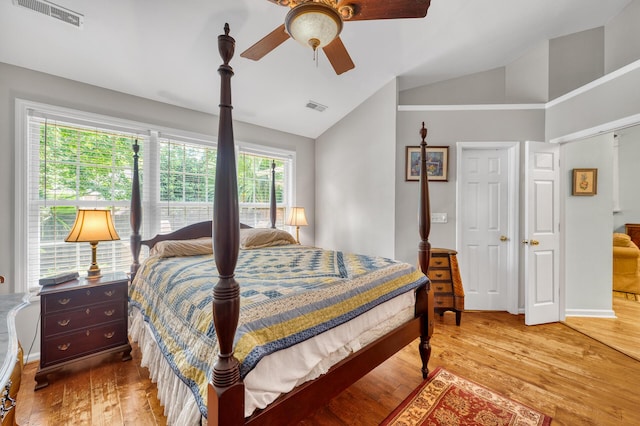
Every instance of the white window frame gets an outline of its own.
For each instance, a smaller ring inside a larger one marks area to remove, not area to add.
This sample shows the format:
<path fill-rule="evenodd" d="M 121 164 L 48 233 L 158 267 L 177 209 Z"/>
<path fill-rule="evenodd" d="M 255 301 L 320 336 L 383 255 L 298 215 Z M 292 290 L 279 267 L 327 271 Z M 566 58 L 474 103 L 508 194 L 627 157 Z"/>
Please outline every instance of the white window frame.
<path fill-rule="evenodd" d="M 28 139 L 28 127 L 30 111 L 34 111 L 51 116 L 58 116 L 65 121 L 75 121 L 81 123 L 97 123 L 111 129 L 144 135 L 148 142 L 145 148 L 145 158 L 143 162 L 145 177 L 143 181 L 142 199 L 144 215 L 143 220 L 143 229 L 146 237 L 151 237 L 159 231 L 158 226 L 152 219 L 157 215 L 155 209 L 160 208 L 159 160 L 158 137 L 169 137 L 184 141 L 192 141 L 199 144 L 217 145 L 217 139 L 206 135 L 108 116 L 17 98 L 15 104 L 15 216 L 14 248 L 15 291 L 37 293 L 40 287 L 29 285 L 27 276 L 28 258 L 28 218 L 24 212 L 28 211 L 29 160 L 33 154 Z M 295 201 L 295 188 L 293 176 L 295 176 L 295 152 L 289 150 L 267 146 L 237 142 L 237 152 L 246 150 L 256 154 L 290 159 L 286 182 L 284 206 L 286 211 Z"/>

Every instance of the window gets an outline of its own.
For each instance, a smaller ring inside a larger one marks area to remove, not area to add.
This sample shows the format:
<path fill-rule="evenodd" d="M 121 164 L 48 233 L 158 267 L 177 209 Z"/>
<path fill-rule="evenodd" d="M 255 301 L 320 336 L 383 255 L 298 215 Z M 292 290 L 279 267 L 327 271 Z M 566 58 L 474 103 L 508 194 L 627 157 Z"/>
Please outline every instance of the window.
<path fill-rule="evenodd" d="M 132 144 L 137 140 L 140 146 L 140 170 L 142 186 L 143 212 L 142 236 L 147 239 L 158 233 L 169 232 L 189 224 L 212 219 L 216 160 L 216 143 L 202 138 L 167 136 L 152 126 L 17 100 L 17 115 L 24 125 L 17 128 L 16 137 L 25 147 L 17 153 L 16 161 L 28 167 L 17 168 L 16 211 L 16 282 L 24 284 L 20 292 L 36 287 L 39 278 L 63 272 L 79 271 L 82 276 L 91 263 L 91 249 L 89 243 L 69 243 L 63 242 L 74 222 L 77 208 L 107 208 L 111 210 L 121 241 L 99 243 L 97 253 L 99 266 L 103 272 L 129 270 L 131 262 L 129 243 L 130 228 L 129 217 L 133 155 Z M 238 180 L 241 221 L 251 226 L 270 227 L 269 205 L 272 161 L 276 164 L 277 225 L 284 228 L 284 214 L 289 201 L 293 163 L 293 153 L 248 145 L 237 149 Z"/>

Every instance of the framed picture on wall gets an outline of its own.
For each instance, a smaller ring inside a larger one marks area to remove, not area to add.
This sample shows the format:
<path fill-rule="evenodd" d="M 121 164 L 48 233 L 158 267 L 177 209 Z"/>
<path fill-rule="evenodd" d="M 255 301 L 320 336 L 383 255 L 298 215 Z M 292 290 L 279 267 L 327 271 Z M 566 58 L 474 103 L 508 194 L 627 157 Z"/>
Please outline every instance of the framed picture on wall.
<path fill-rule="evenodd" d="M 572 195 L 583 196 L 591 196 L 597 193 L 597 168 L 589 168 L 587 169 L 573 169 L 573 174 Z"/>
<path fill-rule="evenodd" d="M 427 146 L 426 151 L 427 163 L 427 173 L 429 181 L 448 181 L 448 151 L 449 147 L 443 146 Z M 420 146 L 406 146 L 405 169 L 405 181 L 419 181 L 420 175 Z"/>

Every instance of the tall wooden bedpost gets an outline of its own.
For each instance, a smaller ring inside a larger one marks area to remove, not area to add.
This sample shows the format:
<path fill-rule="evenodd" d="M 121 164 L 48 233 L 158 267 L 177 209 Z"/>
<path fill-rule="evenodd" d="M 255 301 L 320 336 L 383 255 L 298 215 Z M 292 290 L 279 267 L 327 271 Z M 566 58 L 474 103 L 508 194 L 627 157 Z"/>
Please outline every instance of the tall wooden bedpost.
<path fill-rule="evenodd" d="M 426 276 L 429 266 L 431 245 L 429 241 L 430 228 L 431 224 L 430 214 L 430 201 L 428 184 L 427 163 L 426 149 L 427 145 L 426 141 L 427 131 L 423 122 L 420 131 L 421 138 L 420 149 L 421 154 L 420 181 L 419 210 L 419 231 L 420 239 L 418 252 L 419 264 L 421 270 Z M 427 323 L 421 326 L 426 329 L 421 334 L 419 350 L 423 362 L 422 372 L 425 379 L 428 374 L 427 363 L 430 357 L 431 350 L 430 337 L 433 333 L 433 319 L 434 305 L 433 294 L 428 283 L 426 295 L 421 296 L 427 298 L 428 314 L 423 317 Z"/>
<path fill-rule="evenodd" d="M 130 242 L 133 260 L 130 271 L 132 280 L 140 266 L 139 261 L 139 256 L 141 248 L 141 237 L 140 232 L 142 214 L 141 209 L 141 203 L 139 177 L 139 148 L 138 141 L 136 138 L 133 148 L 133 170 L 132 189 L 130 211 L 130 223 L 132 231 L 130 238 Z"/>
<path fill-rule="evenodd" d="M 240 379 L 239 362 L 234 356 L 233 342 L 239 318 L 240 302 L 240 287 L 234 278 L 239 249 L 239 232 L 240 228 L 236 168 L 232 116 L 231 91 L 230 80 L 234 73 L 229 63 L 234 54 L 235 40 L 229 36 L 229 25 L 225 24 L 225 35 L 218 35 L 218 48 L 224 63 L 217 69 L 221 77 L 220 107 L 213 220 L 213 239 L 214 253 L 219 279 L 213 291 L 213 320 L 219 344 L 219 352 L 215 361 L 212 381 L 208 388 L 208 425 L 236 425 L 244 423 L 244 386 Z"/>
<path fill-rule="evenodd" d="M 273 159 L 271 166 L 271 181 L 270 204 L 270 212 L 271 228 L 274 229 L 276 228 L 276 220 L 277 216 L 276 207 L 276 197 L 275 174 L 276 163 Z"/>

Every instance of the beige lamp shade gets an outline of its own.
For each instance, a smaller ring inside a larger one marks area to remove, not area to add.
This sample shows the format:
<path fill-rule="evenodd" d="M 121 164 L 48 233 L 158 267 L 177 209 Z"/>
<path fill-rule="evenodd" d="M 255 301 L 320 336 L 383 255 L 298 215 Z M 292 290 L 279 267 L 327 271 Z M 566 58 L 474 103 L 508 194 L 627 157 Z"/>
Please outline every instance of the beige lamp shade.
<path fill-rule="evenodd" d="M 306 226 L 308 225 L 305 213 L 304 207 L 292 207 L 289 214 L 287 221 L 287 225 L 294 226 Z"/>
<path fill-rule="evenodd" d="M 88 271 L 88 278 L 93 279 L 101 277 L 101 271 L 97 264 L 97 246 L 99 241 L 106 241 L 121 240 L 115 228 L 110 210 L 91 210 L 79 209 L 76 218 L 75 222 L 69 234 L 64 241 L 69 242 L 88 242 L 91 244 L 92 256 L 92 262 Z"/>
<path fill-rule="evenodd" d="M 298 244 L 300 243 L 299 236 L 299 227 L 308 225 L 306 217 L 304 207 L 292 207 L 288 216 L 286 224 L 292 226 L 296 226 L 296 240 Z"/>
<path fill-rule="evenodd" d="M 78 209 L 77 216 L 75 222 L 69 234 L 64 241 L 69 242 L 93 242 L 121 240 L 115 228 L 110 210 L 92 210 Z"/>

